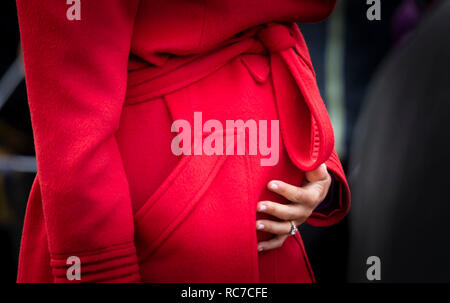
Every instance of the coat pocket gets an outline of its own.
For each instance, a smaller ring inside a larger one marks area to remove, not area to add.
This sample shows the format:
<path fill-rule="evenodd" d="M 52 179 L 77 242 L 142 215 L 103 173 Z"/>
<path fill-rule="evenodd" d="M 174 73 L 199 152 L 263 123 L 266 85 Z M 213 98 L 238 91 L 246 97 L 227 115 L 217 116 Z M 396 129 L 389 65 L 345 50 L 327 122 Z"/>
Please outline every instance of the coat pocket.
<path fill-rule="evenodd" d="M 226 156 L 207 156 L 197 155 L 195 156 L 183 156 L 179 163 L 156 191 L 151 196 L 139 210 L 135 215 L 135 240 L 138 247 L 139 259 L 141 263 L 151 256 L 179 225 L 194 208 L 209 185 L 225 161 Z"/>
<path fill-rule="evenodd" d="M 149 282 L 243 282 L 256 281 L 258 277 L 255 222 L 256 205 L 251 198 L 252 192 L 248 160 L 246 156 L 230 155 L 189 155 L 182 157 L 177 166 L 135 215 L 135 238 L 141 273 L 144 281 Z M 225 136 L 224 141 L 232 137 L 237 137 L 239 133 L 224 130 L 220 135 Z"/>

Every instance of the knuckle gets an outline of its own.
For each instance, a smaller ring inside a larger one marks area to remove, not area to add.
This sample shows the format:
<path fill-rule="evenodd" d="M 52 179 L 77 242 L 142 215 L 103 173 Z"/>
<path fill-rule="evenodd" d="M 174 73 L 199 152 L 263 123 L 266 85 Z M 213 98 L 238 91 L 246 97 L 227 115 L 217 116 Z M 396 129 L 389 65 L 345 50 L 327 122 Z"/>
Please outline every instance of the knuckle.
<path fill-rule="evenodd" d="M 270 214 L 274 215 L 274 216 L 283 220 L 288 220 L 293 216 L 292 211 L 287 205 L 283 205 L 274 203 L 269 207 L 266 209 L 269 211 L 266 211 Z"/>
<path fill-rule="evenodd" d="M 284 212 L 280 212 L 276 214 L 277 217 L 283 220 L 289 220 L 290 215 L 291 216 L 290 214 L 283 211 Z"/>
<path fill-rule="evenodd" d="M 271 202 L 267 202 L 266 205 L 267 209 L 265 209 L 269 212 L 273 212 L 275 211 L 277 207 L 276 203 Z"/>
<path fill-rule="evenodd" d="M 304 221 L 311 215 L 312 211 L 312 210 L 308 208 L 309 209 L 305 208 L 302 208 L 299 213 L 299 219 L 302 221 Z"/>
<path fill-rule="evenodd" d="M 308 190 L 308 192 L 304 194 L 303 199 L 301 205 L 304 207 L 309 207 L 314 204 L 314 198 L 315 200 L 314 194 L 310 191 L 312 190 Z"/>
<path fill-rule="evenodd" d="M 296 211 L 296 219 L 302 219 L 304 217 L 305 213 L 305 211 L 303 207 L 299 207 Z"/>
<path fill-rule="evenodd" d="M 294 202 L 302 202 L 304 198 L 304 194 L 302 189 L 298 188 L 294 191 L 293 198 Z"/>
<path fill-rule="evenodd" d="M 290 227 L 290 224 L 286 221 L 282 223 L 281 223 L 279 227 L 278 233 L 279 235 L 283 235 L 286 234 L 287 227 L 285 226 L 289 225 Z M 290 229 L 289 227 L 288 231 Z"/>
<path fill-rule="evenodd" d="M 263 224 L 264 225 L 264 229 L 265 231 L 269 231 L 269 232 L 273 230 L 273 226 L 272 222 L 268 221 L 264 221 Z"/>
<path fill-rule="evenodd" d="M 310 206 L 313 206 L 321 202 L 322 191 L 321 188 L 317 188 L 311 192 L 311 195 L 309 200 Z"/>
<path fill-rule="evenodd" d="M 283 220 L 291 220 L 295 215 L 295 213 L 293 211 L 290 207 L 287 207 L 282 210 L 284 211 L 280 211 L 278 215 L 279 218 Z"/>
<path fill-rule="evenodd" d="M 278 205 L 274 203 L 270 203 L 272 204 L 268 205 L 267 209 L 267 213 L 268 213 L 274 216 L 279 217 L 280 213 L 283 213 L 280 210 L 280 209 L 279 205 Z"/>
<path fill-rule="evenodd" d="M 289 215 L 285 220 L 294 220 L 298 218 L 298 211 L 293 211 L 295 212 L 291 212 Z"/>

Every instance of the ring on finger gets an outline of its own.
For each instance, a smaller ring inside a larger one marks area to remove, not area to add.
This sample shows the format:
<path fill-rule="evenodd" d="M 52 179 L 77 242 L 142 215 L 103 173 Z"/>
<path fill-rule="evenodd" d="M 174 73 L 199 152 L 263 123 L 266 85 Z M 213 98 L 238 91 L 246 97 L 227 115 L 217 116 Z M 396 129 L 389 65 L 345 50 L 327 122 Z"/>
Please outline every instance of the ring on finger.
<path fill-rule="evenodd" d="M 298 231 L 298 229 L 294 222 L 292 220 L 290 221 L 289 221 L 291 225 L 291 230 L 290 228 L 289 235 L 291 236 L 295 235 Z"/>

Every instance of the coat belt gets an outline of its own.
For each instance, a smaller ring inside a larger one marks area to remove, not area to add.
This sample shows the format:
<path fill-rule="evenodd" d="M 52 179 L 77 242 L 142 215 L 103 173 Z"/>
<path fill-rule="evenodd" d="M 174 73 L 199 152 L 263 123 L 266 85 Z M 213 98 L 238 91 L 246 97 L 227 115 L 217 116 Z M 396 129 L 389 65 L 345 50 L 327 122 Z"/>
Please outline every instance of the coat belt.
<path fill-rule="evenodd" d="M 298 28 L 295 24 L 270 23 L 253 28 L 222 46 L 216 49 L 203 54 L 184 58 L 175 58 L 171 67 L 164 72 L 153 72 L 157 69 L 130 72 L 125 106 L 145 102 L 169 93 L 198 81 L 219 69 L 231 60 L 240 57 L 256 81 L 264 82 L 270 73 L 275 96 L 280 123 L 281 134 L 287 151 L 293 163 L 300 169 L 304 171 L 313 170 L 326 161 L 331 155 L 334 145 L 334 139 L 332 127 L 329 117 L 317 86 L 315 75 L 304 39 Z M 253 55 L 260 55 L 268 60 L 267 64 L 262 64 L 251 59 Z"/>

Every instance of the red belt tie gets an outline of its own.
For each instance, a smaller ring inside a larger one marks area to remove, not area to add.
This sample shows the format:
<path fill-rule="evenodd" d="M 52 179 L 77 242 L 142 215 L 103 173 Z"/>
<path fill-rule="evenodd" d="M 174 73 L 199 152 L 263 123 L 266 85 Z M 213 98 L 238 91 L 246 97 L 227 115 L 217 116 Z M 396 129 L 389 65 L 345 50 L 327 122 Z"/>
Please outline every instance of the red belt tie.
<path fill-rule="evenodd" d="M 273 23 L 258 31 L 257 36 L 270 53 L 270 64 L 273 84 L 280 122 L 281 131 L 287 151 L 294 164 L 304 171 L 313 170 L 326 161 L 330 156 L 334 147 L 334 138 L 332 126 L 317 86 L 315 76 L 303 38 L 295 24 L 289 28 L 283 24 Z M 300 94 L 292 94 L 297 90 Z"/>
<path fill-rule="evenodd" d="M 288 25 L 277 23 L 271 23 L 251 29 L 241 36 L 230 41 L 224 46 L 204 54 L 187 58 L 175 58 L 173 66 L 165 72 L 160 72 L 162 67 L 146 69 L 130 73 L 126 101 L 127 105 L 145 102 L 191 84 L 207 76 L 238 56 L 249 54 L 269 53 L 270 66 L 267 71 L 262 73 L 267 75 L 271 72 L 276 101 L 280 122 L 281 134 L 288 153 L 294 164 L 303 171 L 313 170 L 326 161 L 331 155 L 334 145 L 334 139 L 332 127 L 324 104 L 320 95 L 306 45 L 298 28 L 295 24 Z M 244 63 L 252 71 L 251 60 Z M 255 81 L 265 81 L 254 73 Z"/>

